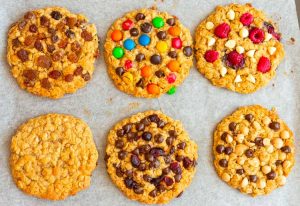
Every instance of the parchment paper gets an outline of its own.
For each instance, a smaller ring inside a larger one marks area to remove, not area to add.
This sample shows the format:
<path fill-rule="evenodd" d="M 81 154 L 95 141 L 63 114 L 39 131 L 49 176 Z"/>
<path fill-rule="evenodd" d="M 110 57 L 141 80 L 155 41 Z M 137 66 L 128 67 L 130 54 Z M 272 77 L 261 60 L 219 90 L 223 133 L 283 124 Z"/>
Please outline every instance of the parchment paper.
<path fill-rule="evenodd" d="M 150 109 L 159 109 L 175 119 L 181 120 L 192 138 L 196 141 L 199 147 L 198 171 L 190 187 L 186 190 L 181 198 L 172 201 L 170 205 L 241 205 L 245 206 L 262 205 L 266 206 L 285 205 L 300 205 L 300 149 L 299 145 L 300 123 L 299 115 L 300 111 L 300 76 L 299 69 L 300 65 L 299 30 L 294 0 L 264 0 L 248 1 L 258 8 L 263 10 L 278 22 L 282 33 L 286 52 L 285 60 L 281 63 L 276 77 L 264 88 L 253 94 L 243 95 L 214 87 L 193 67 L 189 76 L 174 96 L 166 95 L 158 99 L 140 99 L 129 96 L 117 90 L 108 76 L 102 55 L 96 64 L 96 68 L 93 78 L 87 86 L 72 95 L 68 95 L 59 100 L 50 100 L 35 96 L 20 89 L 10 73 L 6 58 L 6 39 L 9 25 L 19 19 L 27 10 L 54 5 L 63 6 L 77 13 L 84 13 L 97 27 L 101 40 L 102 48 L 107 30 L 114 20 L 130 10 L 157 5 L 159 9 L 167 11 L 177 16 L 193 33 L 197 25 L 219 4 L 227 4 L 231 1 L 187 0 L 142 1 L 138 0 L 91 0 L 69 1 L 57 0 L 53 1 L 31 0 L 0 0 L 0 54 L 1 58 L 0 67 L 0 206 L 24 206 L 64 205 L 69 206 L 112 205 L 110 206 L 137 205 L 139 204 L 128 199 L 114 186 L 106 172 L 103 158 L 106 142 L 106 136 L 110 128 L 120 120 L 138 112 Z M 71 114 L 81 118 L 89 124 L 93 132 L 99 153 L 98 167 L 94 171 L 90 188 L 64 201 L 54 202 L 42 200 L 26 195 L 17 188 L 12 180 L 8 163 L 11 138 L 20 124 L 30 118 L 50 112 Z M 286 121 L 295 134 L 297 147 L 297 157 L 296 164 L 284 187 L 274 191 L 268 196 L 254 198 L 244 195 L 228 186 L 217 176 L 212 163 L 212 134 L 217 123 L 224 117 L 241 105 L 260 104 L 269 108 L 276 107 L 282 119 Z M 290 40 L 291 36 L 297 40 L 293 45 Z M 242 4 L 247 1 L 234 1 Z"/>

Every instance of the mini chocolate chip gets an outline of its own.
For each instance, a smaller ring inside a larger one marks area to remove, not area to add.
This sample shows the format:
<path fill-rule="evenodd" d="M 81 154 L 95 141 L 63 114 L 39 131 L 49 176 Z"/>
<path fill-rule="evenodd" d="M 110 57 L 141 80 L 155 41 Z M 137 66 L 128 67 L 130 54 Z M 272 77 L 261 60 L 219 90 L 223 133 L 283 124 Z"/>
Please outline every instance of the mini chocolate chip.
<path fill-rule="evenodd" d="M 177 54 L 176 51 L 170 51 L 169 53 L 168 51 L 168 56 L 171 58 L 177 58 Z"/>
<path fill-rule="evenodd" d="M 138 156 L 139 154 L 139 148 L 135 148 L 132 152 L 134 154 Z"/>
<path fill-rule="evenodd" d="M 141 131 L 144 130 L 145 126 L 143 123 L 137 123 L 136 125 L 136 129 L 137 131 Z"/>
<path fill-rule="evenodd" d="M 174 137 L 168 137 L 166 140 L 167 145 L 172 145 L 175 139 Z"/>
<path fill-rule="evenodd" d="M 131 29 L 130 30 L 130 35 L 134 37 L 139 35 L 139 30 L 137 28 L 133 28 Z"/>
<path fill-rule="evenodd" d="M 133 176 L 133 171 L 131 170 L 126 170 L 126 173 L 125 171 L 126 176 L 131 177 Z"/>
<path fill-rule="evenodd" d="M 132 124 L 129 123 L 125 125 L 121 128 L 124 130 L 124 134 L 126 134 L 130 132 L 132 127 Z"/>
<path fill-rule="evenodd" d="M 148 117 L 144 117 L 146 118 L 143 118 L 140 122 L 144 124 L 145 126 L 149 126 L 151 123 L 150 119 Z"/>
<path fill-rule="evenodd" d="M 140 53 L 138 54 L 137 54 L 135 59 L 137 62 L 141 62 L 141 61 L 145 60 L 145 55 L 141 53 Z"/>
<path fill-rule="evenodd" d="M 276 160 L 275 165 L 278 166 L 282 164 L 282 160 Z"/>
<path fill-rule="evenodd" d="M 171 160 L 171 157 L 168 155 L 167 154 L 164 158 L 164 160 L 166 164 L 170 164 Z"/>
<path fill-rule="evenodd" d="M 137 194 L 143 194 L 144 192 L 143 188 L 141 186 L 137 186 L 133 188 L 134 192 Z"/>
<path fill-rule="evenodd" d="M 166 76 L 165 75 L 163 71 L 161 70 L 159 70 L 155 72 L 155 75 L 159 78 Z"/>
<path fill-rule="evenodd" d="M 177 134 L 175 130 L 169 130 L 168 133 L 171 137 L 175 137 L 176 139 L 177 135 Z"/>
<path fill-rule="evenodd" d="M 68 29 L 68 31 L 67 29 L 65 33 L 68 38 L 74 38 L 75 36 L 75 34 L 72 30 Z"/>
<path fill-rule="evenodd" d="M 253 157 L 254 153 L 255 152 L 251 149 L 248 149 L 245 151 L 245 155 L 249 158 Z"/>
<path fill-rule="evenodd" d="M 156 134 L 154 137 L 155 142 L 158 143 L 162 143 L 164 140 L 163 136 L 160 134 Z"/>
<path fill-rule="evenodd" d="M 123 177 L 124 173 L 123 173 L 121 168 L 119 167 L 117 167 L 116 170 L 116 175 L 119 177 Z"/>
<path fill-rule="evenodd" d="M 133 140 L 137 141 L 137 137 L 138 137 L 136 132 L 129 132 L 127 135 L 127 140 L 130 142 L 134 141 Z"/>
<path fill-rule="evenodd" d="M 62 18 L 62 16 L 60 12 L 56 11 L 52 11 L 51 14 L 50 14 L 53 19 L 58 20 Z"/>
<path fill-rule="evenodd" d="M 216 150 L 219 154 L 222 154 L 223 153 L 225 149 L 224 145 L 217 145 Z"/>
<path fill-rule="evenodd" d="M 269 126 L 272 130 L 276 131 L 280 130 L 280 123 L 278 122 L 271 122 L 269 125 Z"/>
<path fill-rule="evenodd" d="M 159 120 L 157 123 L 157 127 L 159 128 L 163 128 L 165 126 L 165 122 L 163 120 Z"/>
<path fill-rule="evenodd" d="M 22 44 L 21 43 L 18 38 L 16 38 L 12 40 L 12 44 L 14 47 L 18 47 Z"/>
<path fill-rule="evenodd" d="M 254 116 L 251 114 L 246 114 L 245 117 L 246 120 L 250 122 L 253 120 Z"/>
<path fill-rule="evenodd" d="M 25 19 L 30 20 L 35 18 L 36 17 L 34 13 L 30 11 L 28 12 L 24 15 L 24 17 Z"/>
<path fill-rule="evenodd" d="M 193 165 L 193 161 L 189 158 L 188 157 L 184 157 L 183 162 L 183 164 L 184 168 L 188 169 L 189 168 Z"/>
<path fill-rule="evenodd" d="M 174 154 L 176 150 L 177 149 L 173 146 L 172 146 L 169 152 L 169 154 Z"/>
<path fill-rule="evenodd" d="M 181 174 L 182 172 L 182 170 L 180 164 L 177 162 L 172 162 L 169 167 L 170 167 L 171 171 L 175 174 Z"/>
<path fill-rule="evenodd" d="M 147 167 L 145 163 L 141 163 L 138 167 L 139 170 L 141 171 L 145 171 Z"/>
<path fill-rule="evenodd" d="M 29 80 L 30 81 L 36 80 L 38 75 L 38 71 L 36 70 L 28 69 L 23 71 L 23 76 Z"/>
<path fill-rule="evenodd" d="M 180 181 L 182 177 L 180 174 L 177 174 L 174 176 L 175 182 L 180 182 Z"/>
<path fill-rule="evenodd" d="M 127 152 L 125 151 L 121 151 L 118 153 L 118 157 L 120 160 L 124 160 L 126 158 L 127 154 Z"/>
<path fill-rule="evenodd" d="M 133 154 L 132 156 L 131 154 L 131 162 L 132 166 L 137 168 L 140 164 L 141 163 L 139 157 L 138 156 Z"/>
<path fill-rule="evenodd" d="M 120 149 L 124 147 L 125 145 L 123 141 L 124 140 L 119 139 L 117 140 L 116 140 L 115 144 L 116 148 L 119 148 Z"/>
<path fill-rule="evenodd" d="M 118 129 L 116 133 L 118 137 L 123 137 L 124 135 L 124 130 L 123 129 L 119 129 L 119 131 Z"/>
<path fill-rule="evenodd" d="M 151 31 L 152 27 L 152 25 L 150 23 L 146 22 L 142 24 L 141 24 L 140 28 L 141 26 L 141 31 L 145 33 L 149 33 Z"/>
<path fill-rule="evenodd" d="M 150 162 L 154 161 L 154 156 L 152 154 L 146 153 L 145 155 L 145 159 Z"/>
<path fill-rule="evenodd" d="M 49 53 L 53 53 L 54 49 L 55 51 L 55 46 L 51 44 L 52 45 L 47 45 L 47 50 Z"/>
<path fill-rule="evenodd" d="M 256 137 L 254 141 L 255 141 L 256 146 L 260 147 L 264 146 L 263 141 L 264 140 L 260 137 Z"/>
<path fill-rule="evenodd" d="M 73 74 L 76 76 L 78 76 L 82 74 L 83 70 L 84 69 L 80 66 L 76 66 L 78 67 L 75 69 Z"/>
<path fill-rule="evenodd" d="M 244 174 L 244 169 L 238 169 L 237 168 L 236 173 L 240 175 Z"/>
<path fill-rule="evenodd" d="M 69 74 L 65 76 L 64 79 L 66 82 L 72 82 L 74 78 L 73 74 Z"/>
<path fill-rule="evenodd" d="M 225 142 L 226 142 L 226 138 L 228 134 L 229 133 L 225 132 L 221 135 L 221 139 Z"/>
<path fill-rule="evenodd" d="M 157 186 L 158 192 L 161 193 L 165 191 L 166 189 L 164 185 L 161 184 Z"/>
<path fill-rule="evenodd" d="M 81 75 L 81 77 L 82 77 L 84 81 L 89 81 L 91 78 L 90 74 L 88 73 L 90 72 L 86 72 L 86 73 Z"/>
<path fill-rule="evenodd" d="M 51 84 L 49 80 L 47 79 L 49 78 L 43 78 L 41 81 L 41 87 L 45 88 L 46 89 L 50 89 L 51 88 Z"/>
<path fill-rule="evenodd" d="M 157 33 L 157 37 L 161 40 L 165 40 L 167 36 L 167 33 L 164 31 L 160 31 Z"/>
<path fill-rule="evenodd" d="M 122 68 L 124 67 L 117 67 L 115 71 L 118 76 L 122 76 L 125 72 L 126 71 Z"/>
<path fill-rule="evenodd" d="M 144 173 L 143 178 L 146 182 L 149 182 L 153 179 L 149 176 L 151 175 L 145 174 Z"/>
<path fill-rule="evenodd" d="M 29 30 L 30 32 L 35 33 L 38 31 L 38 27 L 34 24 L 33 24 L 29 26 Z"/>
<path fill-rule="evenodd" d="M 159 118 L 157 114 L 151 114 L 153 115 L 149 115 L 149 120 L 152 122 L 158 122 L 159 120 Z"/>
<path fill-rule="evenodd" d="M 173 26 L 175 25 L 175 19 L 173 18 L 168 18 L 170 19 L 166 19 L 168 20 L 166 21 L 168 25 Z"/>
<path fill-rule="evenodd" d="M 40 24 L 45 27 L 47 27 L 51 24 L 50 23 L 49 19 L 45 16 L 41 16 L 40 19 Z"/>
<path fill-rule="evenodd" d="M 233 151 L 232 147 L 229 146 L 225 148 L 224 152 L 226 155 L 230 155 Z"/>
<path fill-rule="evenodd" d="M 231 122 L 229 125 L 229 130 L 231 131 L 235 131 L 237 124 L 235 122 Z"/>
<path fill-rule="evenodd" d="M 58 70 L 53 70 L 47 75 L 51 78 L 54 79 L 58 79 L 62 74 L 62 72 Z"/>
<path fill-rule="evenodd" d="M 157 65 L 161 64 L 162 59 L 160 55 L 156 54 L 152 55 L 150 58 L 150 62 L 155 65 Z"/>
<path fill-rule="evenodd" d="M 222 167 L 227 167 L 228 165 L 228 161 L 226 159 L 223 159 L 219 160 L 219 165 Z"/>
<path fill-rule="evenodd" d="M 125 186 L 130 189 L 132 189 L 133 185 L 133 181 L 134 182 L 131 178 L 127 177 L 124 179 Z"/>
<path fill-rule="evenodd" d="M 145 19 L 145 15 L 142 13 L 138 13 L 135 17 L 136 22 L 137 21 L 144 20 Z"/>
<path fill-rule="evenodd" d="M 22 49 L 18 51 L 17 54 L 18 58 L 23 62 L 30 60 L 29 59 L 29 52 L 26 50 Z"/>
<path fill-rule="evenodd" d="M 153 190 L 148 194 L 152 197 L 156 197 L 157 195 L 157 190 L 155 189 Z"/>
<path fill-rule="evenodd" d="M 142 77 L 136 84 L 137 88 L 138 87 L 144 88 L 144 81 Z"/>
<path fill-rule="evenodd" d="M 141 145 L 139 148 L 139 150 L 141 154 L 145 154 L 149 152 L 151 150 L 151 146 L 148 144 L 144 145 Z"/>
<path fill-rule="evenodd" d="M 183 48 L 183 52 L 185 56 L 189 57 L 192 56 L 193 52 L 192 48 L 189 46 L 187 46 Z"/>
<path fill-rule="evenodd" d="M 281 148 L 281 151 L 285 153 L 291 153 L 291 148 L 289 146 L 285 146 Z"/>
<path fill-rule="evenodd" d="M 165 176 L 164 179 L 163 179 L 167 187 L 168 185 L 168 187 L 172 185 L 173 185 L 174 182 L 173 179 L 167 176 Z"/>
<path fill-rule="evenodd" d="M 182 142 L 178 144 L 177 147 L 179 149 L 184 150 L 186 146 L 186 143 L 184 142 Z"/>
<path fill-rule="evenodd" d="M 152 138 L 152 134 L 149 132 L 144 132 L 142 135 L 143 140 L 148 141 L 150 141 Z"/>
<path fill-rule="evenodd" d="M 152 168 L 158 168 L 160 165 L 160 161 L 158 159 L 154 159 L 154 161 L 153 161 L 148 165 Z"/>
<path fill-rule="evenodd" d="M 22 21 L 18 24 L 18 26 L 19 30 L 23 30 L 25 27 L 27 23 L 27 22 L 28 21 L 24 20 Z"/>
<path fill-rule="evenodd" d="M 268 173 L 267 176 L 268 179 L 271 180 L 275 179 L 276 175 L 277 174 L 273 171 L 272 171 Z"/>
<path fill-rule="evenodd" d="M 34 47 L 39 51 L 43 51 L 43 46 L 40 40 L 38 40 L 34 43 Z"/>
<path fill-rule="evenodd" d="M 249 179 L 251 183 L 252 182 L 256 183 L 258 178 L 257 177 L 256 175 L 249 175 Z"/>
<path fill-rule="evenodd" d="M 163 174 L 166 175 L 170 173 L 170 169 L 167 167 L 168 168 L 164 168 L 162 171 Z"/>

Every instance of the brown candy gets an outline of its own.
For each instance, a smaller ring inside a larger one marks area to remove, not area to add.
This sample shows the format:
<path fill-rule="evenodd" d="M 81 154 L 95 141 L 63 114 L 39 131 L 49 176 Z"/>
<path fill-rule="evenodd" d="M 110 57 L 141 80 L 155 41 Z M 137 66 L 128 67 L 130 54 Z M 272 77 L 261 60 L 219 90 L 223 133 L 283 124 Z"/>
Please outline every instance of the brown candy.
<path fill-rule="evenodd" d="M 142 13 L 138 13 L 135 17 L 136 22 L 137 21 L 144 20 L 145 19 L 145 15 Z"/>
<path fill-rule="evenodd" d="M 62 14 L 58 11 L 52 11 L 50 14 L 50 15 L 53 19 L 58 20 L 62 18 Z"/>

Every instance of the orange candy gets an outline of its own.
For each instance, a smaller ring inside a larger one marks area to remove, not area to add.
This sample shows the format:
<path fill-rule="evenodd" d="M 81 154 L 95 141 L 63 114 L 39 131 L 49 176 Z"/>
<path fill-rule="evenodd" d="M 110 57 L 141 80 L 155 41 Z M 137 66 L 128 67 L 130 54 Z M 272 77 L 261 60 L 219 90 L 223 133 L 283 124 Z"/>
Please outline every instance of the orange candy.
<path fill-rule="evenodd" d="M 111 33 L 111 37 L 113 41 L 118 41 L 122 40 L 123 36 L 122 32 L 119 30 L 115 30 Z"/>
<path fill-rule="evenodd" d="M 152 83 L 147 85 L 147 90 L 149 94 L 159 94 L 160 92 L 160 88 L 155 84 Z"/>
<path fill-rule="evenodd" d="M 175 60 L 171 60 L 167 65 L 168 68 L 173 72 L 177 72 L 179 70 L 180 66 L 179 62 Z"/>
<path fill-rule="evenodd" d="M 141 76 L 145 78 L 150 77 L 152 74 L 151 67 L 149 66 L 145 66 L 141 68 Z"/>
<path fill-rule="evenodd" d="M 172 26 L 174 27 L 171 27 L 168 29 L 168 33 L 172 35 L 173 36 L 179 36 L 181 32 L 180 28 L 176 26 Z"/>

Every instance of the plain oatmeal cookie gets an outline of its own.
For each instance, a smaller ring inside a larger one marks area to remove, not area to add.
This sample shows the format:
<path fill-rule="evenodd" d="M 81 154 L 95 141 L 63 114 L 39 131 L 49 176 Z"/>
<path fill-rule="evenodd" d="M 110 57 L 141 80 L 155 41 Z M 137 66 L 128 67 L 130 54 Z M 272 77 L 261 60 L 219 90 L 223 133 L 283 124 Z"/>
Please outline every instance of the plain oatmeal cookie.
<path fill-rule="evenodd" d="M 7 56 L 8 62 L 11 67 L 11 71 L 21 88 L 37 95 L 52 98 L 59 98 L 68 93 L 73 93 L 85 85 L 91 79 L 94 69 L 94 61 L 99 54 L 98 47 L 98 39 L 95 25 L 88 23 L 88 19 L 84 16 L 80 14 L 73 14 L 69 11 L 60 7 L 48 7 L 50 8 L 39 9 L 27 12 L 22 19 L 12 25 L 8 33 Z"/>
<path fill-rule="evenodd" d="M 20 127 L 12 139 L 11 146 L 11 153 L 10 162 L 13 179 L 18 187 L 26 193 L 37 197 L 52 200 L 61 200 L 80 191 L 89 187 L 91 179 L 92 172 L 95 168 L 98 157 L 98 153 L 94 142 L 91 130 L 86 123 L 79 119 L 69 115 L 57 114 L 47 114 L 29 120 Z"/>
<path fill-rule="evenodd" d="M 192 38 L 188 29 L 181 24 L 178 18 L 167 13 L 159 11 L 155 9 L 140 9 L 128 13 L 114 22 L 107 33 L 106 41 L 104 46 L 105 50 L 105 58 L 108 68 L 108 72 L 116 87 L 123 92 L 139 97 L 153 98 L 158 97 L 164 93 L 173 94 L 176 92 L 176 86 L 180 85 L 188 75 L 193 62 Z"/>
<path fill-rule="evenodd" d="M 191 140 L 180 122 L 172 119 L 159 111 L 147 111 L 143 113 L 139 113 L 121 121 L 115 125 L 113 129 L 109 132 L 105 158 L 108 172 L 112 180 L 117 186 L 128 198 L 149 204 L 167 203 L 174 198 L 180 196 L 185 189 L 189 186 L 196 171 L 197 151 L 197 145 Z"/>
<path fill-rule="evenodd" d="M 215 11 L 203 21 L 201 22 L 196 31 L 195 42 L 195 54 L 197 62 L 197 67 L 200 72 L 217 87 L 223 87 L 233 91 L 246 94 L 254 92 L 265 85 L 275 76 L 277 68 L 284 56 L 284 50 L 283 46 L 280 42 L 281 36 L 277 31 L 275 25 L 263 12 L 256 9 L 249 4 L 241 5 L 235 4 L 231 4 L 227 6 L 218 6 Z"/>
<path fill-rule="evenodd" d="M 213 152 L 215 157 L 214 162 L 215 168 L 220 178 L 228 184 L 244 193 L 254 196 L 267 194 L 271 192 L 275 189 L 282 186 L 286 183 L 286 179 L 292 168 L 295 162 L 295 154 L 294 137 L 292 132 L 288 127 L 278 116 L 275 110 L 268 110 L 258 105 L 240 107 L 232 114 L 221 121 L 216 128 L 214 135 L 214 139 Z"/>

